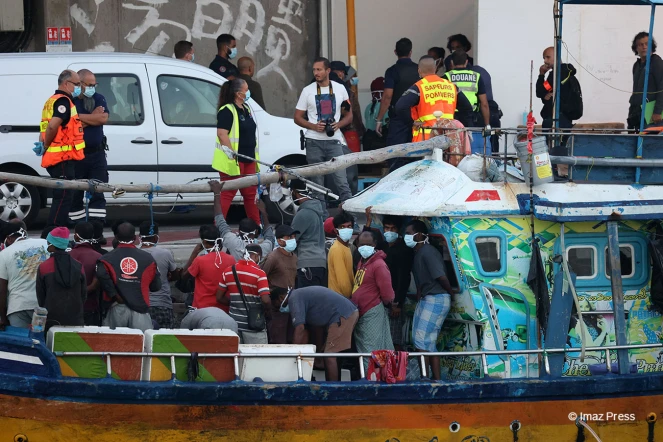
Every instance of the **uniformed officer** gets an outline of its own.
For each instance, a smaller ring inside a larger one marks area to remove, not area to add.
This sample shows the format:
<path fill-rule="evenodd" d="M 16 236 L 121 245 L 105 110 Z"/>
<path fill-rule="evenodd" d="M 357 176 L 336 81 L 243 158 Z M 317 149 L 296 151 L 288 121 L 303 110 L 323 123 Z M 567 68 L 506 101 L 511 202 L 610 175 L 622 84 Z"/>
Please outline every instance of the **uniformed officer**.
<path fill-rule="evenodd" d="M 236 66 L 229 61 L 237 56 L 236 38 L 229 34 L 222 34 L 217 37 L 217 45 L 218 53 L 214 60 L 210 63 L 209 68 L 218 74 L 229 80 L 231 80 L 240 75 Z"/>
<path fill-rule="evenodd" d="M 85 152 L 85 158 L 75 164 L 75 178 L 105 182 L 109 182 L 108 169 L 106 157 L 106 141 L 103 129 L 103 125 L 107 123 L 109 115 L 108 105 L 104 96 L 96 92 L 97 81 L 94 74 L 85 68 L 78 72 L 82 87 L 82 94 L 73 100 L 84 128 Z M 106 201 L 103 193 L 93 193 L 90 198 L 87 212 L 85 206 L 85 191 L 76 191 L 73 196 L 72 206 L 69 215 L 70 219 L 75 222 L 83 221 L 87 218 L 91 220 L 97 219 L 103 222 L 106 216 Z"/>
<path fill-rule="evenodd" d="M 429 139 L 431 135 L 431 128 L 437 122 L 433 112 L 441 111 L 443 119 L 456 119 L 456 111 L 461 115 L 471 114 L 472 106 L 463 93 L 459 93 L 456 86 L 447 79 L 439 77 L 436 73 L 438 67 L 436 58 L 430 56 L 424 56 L 419 61 L 418 69 L 421 79 L 406 91 L 396 105 L 395 115 L 409 115 L 414 122 L 412 130 L 412 141 L 417 142 Z"/>
<path fill-rule="evenodd" d="M 77 73 L 70 70 L 65 70 L 58 76 L 58 88 L 55 92 L 46 102 L 43 108 L 40 129 L 39 141 L 34 149 L 37 154 L 42 156 L 41 164 L 53 178 L 69 180 L 75 178 L 75 163 L 83 159 L 85 144 L 83 136 L 83 127 L 75 105 L 72 100 L 81 94 L 81 83 Z M 69 215 L 73 194 L 72 190 L 60 189 L 54 189 L 48 220 L 48 226 L 67 226 L 69 222 Z"/>

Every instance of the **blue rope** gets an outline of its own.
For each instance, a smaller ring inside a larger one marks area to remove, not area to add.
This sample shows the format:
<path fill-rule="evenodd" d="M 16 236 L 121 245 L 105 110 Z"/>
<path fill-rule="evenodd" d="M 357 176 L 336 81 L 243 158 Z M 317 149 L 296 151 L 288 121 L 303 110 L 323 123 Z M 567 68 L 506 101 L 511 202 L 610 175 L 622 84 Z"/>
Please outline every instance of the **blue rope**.
<path fill-rule="evenodd" d="M 152 183 L 150 183 L 150 190 L 148 194 L 149 205 L 150 213 L 150 219 L 151 223 L 149 233 L 151 235 L 155 234 L 154 233 L 154 221 L 153 200 L 153 193 L 154 187 Z"/>
<path fill-rule="evenodd" d="M 261 182 L 260 175 L 261 174 L 257 173 L 258 184 L 257 188 L 259 197 L 262 196 Z"/>
<path fill-rule="evenodd" d="M 92 195 L 94 192 L 94 181 L 90 180 L 88 180 L 89 189 L 85 192 L 85 221 L 88 222 L 89 220 L 89 205 Z"/>

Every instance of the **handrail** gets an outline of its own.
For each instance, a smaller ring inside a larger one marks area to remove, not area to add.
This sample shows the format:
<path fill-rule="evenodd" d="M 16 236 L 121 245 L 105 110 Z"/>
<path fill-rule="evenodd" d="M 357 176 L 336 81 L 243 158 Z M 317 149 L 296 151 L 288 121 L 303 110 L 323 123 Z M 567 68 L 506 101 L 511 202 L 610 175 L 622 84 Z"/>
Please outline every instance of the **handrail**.
<path fill-rule="evenodd" d="M 106 359 L 107 371 L 107 376 L 111 377 L 111 357 L 144 357 L 169 358 L 171 367 L 171 379 L 175 380 L 175 358 L 190 357 L 194 354 L 199 358 L 233 358 L 235 378 L 239 380 L 239 358 L 296 358 L 299 381 L 303 379 L 302 358 L 359 358 L 361 379 L 365 378 L 363 363 L 363 358 L 371 358 L 372 353 L 301 353 L 291 354 L 269 353 L 163 353 L 141 352 L 82 352 L 56 351 L 52 353 L 57 357 L 74 356 L 99 356 Z M 425 357 L 432 356 L 447 357 L 480 356 L 482 361 L 484 376 L 489 378 L 487 356 L 520 355 L 543 355 L 545 373 L 550 374 L 548 354 L 573 353 L 581 350 L 576 348 L 538 349 L 508 350 L 471 351 L 455 352 L 407 352 L 407 358 L 420 358 L 420 367 L 422 379 L 426 377 Z M 611 369 L 611 363 L 610 350 L 629 350 L 663 348 L 663 344 L 658 344 L 638 344 L 634 345 L 593 347 L 586 348 L 586 352 L 604 352 L 606 359 L 606 367 L 609 373 Z"/>

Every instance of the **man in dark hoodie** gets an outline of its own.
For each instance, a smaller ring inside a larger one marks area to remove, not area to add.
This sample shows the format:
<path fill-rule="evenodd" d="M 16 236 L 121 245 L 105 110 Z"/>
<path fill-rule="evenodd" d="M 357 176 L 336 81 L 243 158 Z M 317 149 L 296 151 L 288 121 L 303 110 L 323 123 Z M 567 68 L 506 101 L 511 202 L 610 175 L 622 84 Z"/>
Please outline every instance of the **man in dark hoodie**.
<path fill-rule="evenodd" d="M 359 314 L 359 319 L 354 331 L 355 340 L 358 352 L 366 353 L 378 350 L 395 350 L 391 337 L 389 321 L 386 307 L 390 305 L 394 299 L 394 291 L 392 287 L 391 276 L 389 269 L 385 261 L 386 252 L 376 250 L 379 238 L 377 233 L 364 231 L 360 235 L 358 239 L 358 250 L 361 257 L 355 277 L 355 281 L 351 301 L 358 306 Z M 365 361 L 365 370 L 369 361 Z"/>
<path fill-rule="evenodd" d="M 299 232 L 297 239 L 297 288 L 312 286 L 327 286 L 327 260 L 325 248 L 325 238 L 323 226 L 323 209 L 321 201 L 312 197 L 304 181 L 297 179 L 290 181 L 290 187 L 294 203 L 298 206 L 298 210 L 291 224 L 292 229 Z"/>
<path fill-rule="evenodd" d="M 648 32 L 640 32 L 635 37 L 632 43 L 631 49 L 639 58 L 634 64 L 632 69 L 633 75 L 633 92 L 629 100 L 629 110 L 627 122 L 629 129 L 634 129 L 639 130 L 641 117 L 642 95 L 644 90 L 645 74 L 649 37 Z M 650 123 L 660 123 L 663 110 L 663 60 L 659 55 L 655 54 L 657 47 L 656 41 L 653 39 L 650 67 L 647 98 L 649 102 L 655 102 Z"/>
<path fill-rule="evenodd" d="M 40 307 L 45 307 L 48 311 L 46 330 L 54 325 L 63 326 L 84 326 L 84 320 L 83 304 L 87 299 L 87 286 L 85 273 L 81 264 L 73 258 L 65 251 L 69 246 L 69 230 L 64 227 L 57 227 L 47 235 L 48 251 L 52 256 L 39 265 L 36 281 L 36 289 L 37 299 Z"/>

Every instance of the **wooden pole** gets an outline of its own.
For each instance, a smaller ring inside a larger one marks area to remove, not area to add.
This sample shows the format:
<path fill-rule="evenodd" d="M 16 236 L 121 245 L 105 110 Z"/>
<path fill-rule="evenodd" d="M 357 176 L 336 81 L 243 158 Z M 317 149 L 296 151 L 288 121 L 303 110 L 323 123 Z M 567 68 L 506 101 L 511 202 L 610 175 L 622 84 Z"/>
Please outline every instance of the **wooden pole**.
<path fill-rule="evenodd" d="M 357 53 L 356 45 L 355 0 L 346 0 L 347 29 L 348 35 L 348 59 L 350 66 L 354 68 L 358 74 Z M 357 87 L 352 85 L 352 90 L 357 94 Z"/>
<path fill-rule="evenodd" d="M 435 148 L 445 150 L 451 145 L 447 137 L 439 136 L 422 142 L 397 145 L 371 151 L 354 153 L 341 156 L 326 162 L 294 169 L 295 174 L 305 177 L 325 175 L 359 164 L 372 164 L 384 162 L 389 159 L 401 157 L 414 158 L 430 155 Z M 168 193 L 204 193 L 211 192 L 208 183 L 159 185 L 150 183 L 144 184 L 128 184 L 92 183 L 94 192 L 105 193 L 147 193 L 151 192 Z M 8 181 L 40 187 L 86 191 L 91 190 L 91 185 L 86 181 L 75 181 L 47 178 L 37 176 L 0 172 L 0 181 Z M 264 184 L 269 184 L 278 182 L 280 178 L 278 172 L 267 172 L 238 178 L 233 180 L 224 182 L 224 190 L 234 190 Z M 284 173 L 287 179 L 298 178 L 294 175 Z"/>

